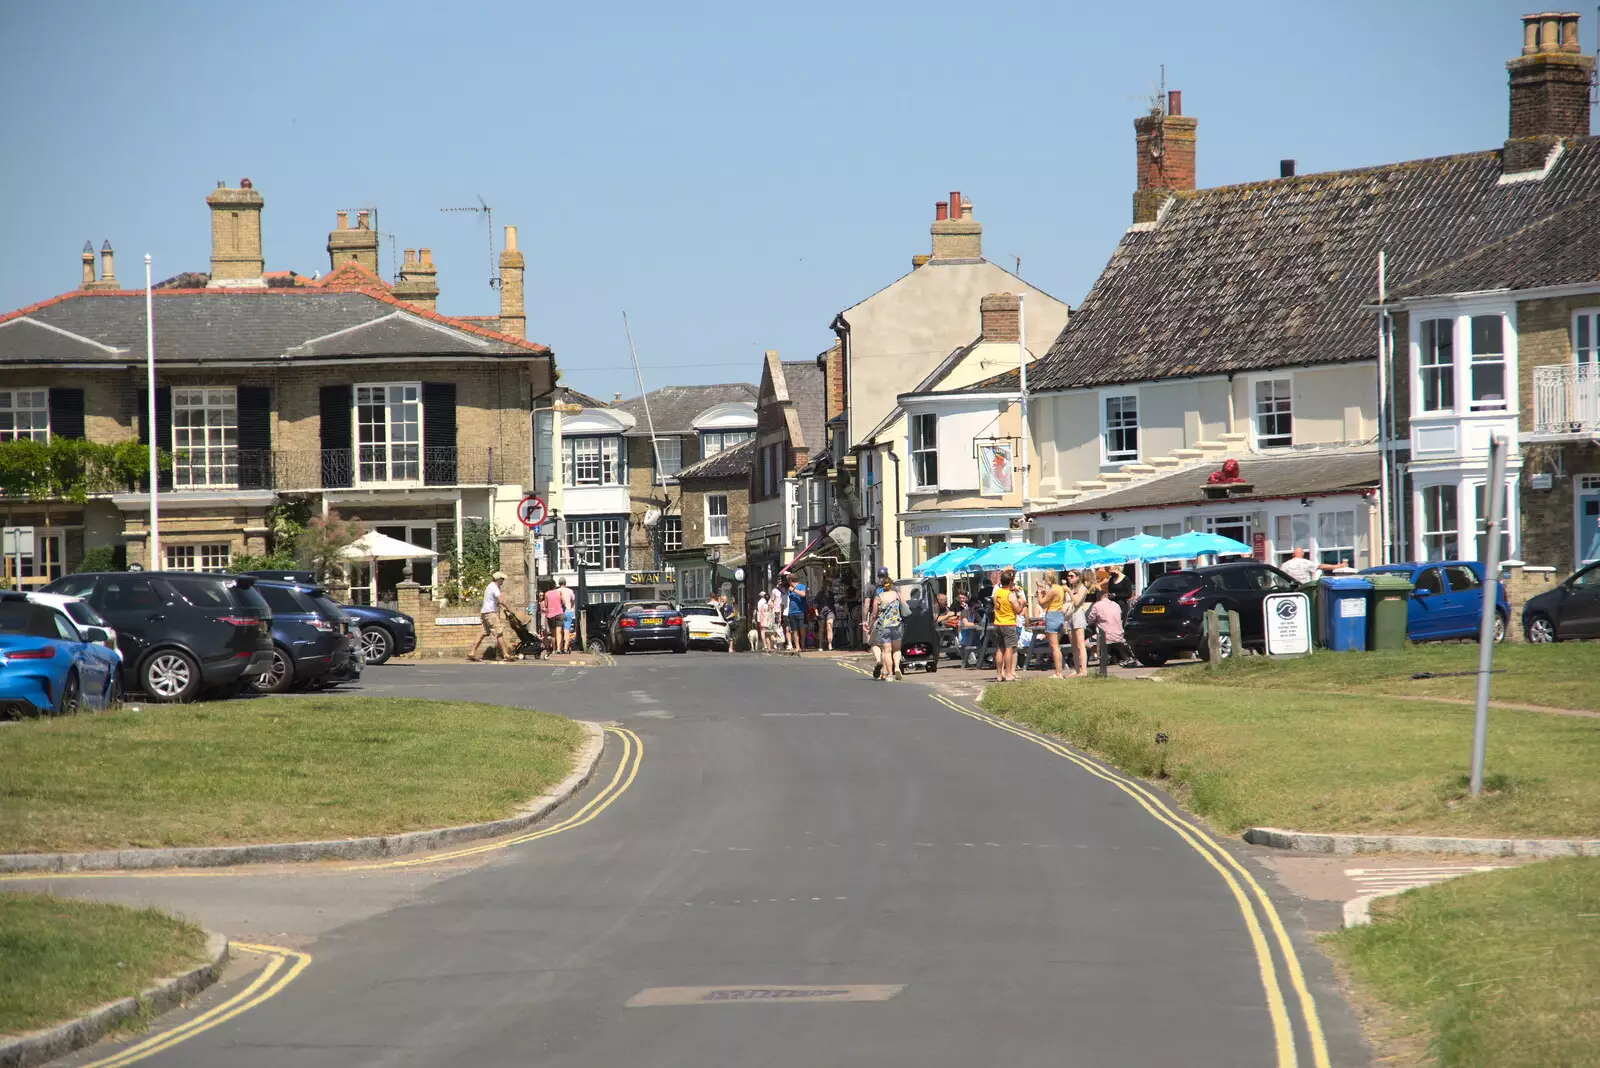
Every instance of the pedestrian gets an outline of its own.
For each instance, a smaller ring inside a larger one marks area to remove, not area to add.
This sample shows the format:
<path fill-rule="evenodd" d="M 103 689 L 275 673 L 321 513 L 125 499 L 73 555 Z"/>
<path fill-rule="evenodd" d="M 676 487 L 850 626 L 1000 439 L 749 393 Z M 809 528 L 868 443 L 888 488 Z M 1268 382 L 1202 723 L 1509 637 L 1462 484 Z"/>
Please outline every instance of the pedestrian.
<path fill-rule="evenodd" d="M 566 586 L 566 579 L 558 579 L 558 585 L 553 587 L 542 595 L 542 609 L 553 644 L 553 651 L 566 652 L 566 635 L 565 606 L 561 596 L 561 590 Z"/>
<path fill-rule="evenodd" d="M 785 623 L 786 639 L 790 648 L 795 651 L 804 651 L 804 633 L 806 605 L 803 584 L 791 583 L 786 595 L 786 606 Z"/>
<path fill-rule="evenodd" d="M 1133 598 L 1133 581 L 1131 573 L 1137 566 L 1136 561 L 1128 561 L 1127 566 L 1112 564 L 1107 567 L 1108 576 L 1105 585 L 1109 591 L 1112 600 L 1118 604 L 1125 614 L 1127 606 Z"/>
<path fill-rule="evenodd" d="M 1339 567 L 1349 565 L 1342 561 L 1338 564 L 1322 563 L 1312 560 L 1306 554 L 1304 547 L 1296 546 L 1292 550 L 1291 557 L 1279 565 L 1281 570 L 1298 584 L 1305 585 L 1318 580 L 1321 571 L 1332 571 Z"/>
<path fill-rule="evenodd" d="M 756 641 L 752 639 L 752 649 L 758 649 L 763 653 L 770 652 L 772 647 L 771 628 L 771 605 L 769 597 L 763 596 L 757 601 L 755 617 L 755 632 L 759 637 L 759 646 Z"/>
<path fill-rule="evenodd" d="M 1123 625 L 1123 609 L 1113 597 L 1109 586 L 1100 587 L 1097 598 L 1089 608 L 1088 619 L 1097 629 L 1104 641 L 1105 654 L 1108 660 L 1115 660 L 1123 667 L 1136 666 L 1137 662 L 1133 659 L 1125 641 Z"/>
<path fill-rule="evenodd" d="M 557 587 L 563 612 L 562 623 L 562 652 L 571 652 L 579 637 L 576 625 L 576 599 L 574 591 L 566 585 L 566 581 L 562 579 Z"/>
<path fill-rule="evenodd" d="M 886 574 L 881 580 L 875 600 L 876 606 L 874 622 L 874 630 L 880 652 L 881 674 L 875 673 L 874 678 L 904 680 L 900 658 L 903 630 L 902 601 Z"/>
<path fill-rule="evenodd" d="M 779 576 L 768 596 L 768 601 L 771 609 L 770 626 L 777 630 L 781 640 L 784 617 L 786 613 L 788 585 L 789 581 L 788 576 Z M 788 644 L 784 643 L 785 649 Z"/>
<path fill-rule="evenodd" d="M 836 603 L 834 591 L 831 583 L 824 581 L 816 596 L 815 604 L 819 630 L 819 646 L 826 651 L 833 651 L 833 638 Z"/>
<path fill-rule="evenodd" d="M 999 575 L 999 582 L 993 587 L 993 626 L 996 632 L 997 648 L 995 654 L 996 682 L 1015 681 L 1015 673 L 1019 632 L 1019 616 L 1026 612 L 1026 601 L 1016 587 L 1016 572 L 1007 568 Z"/>
<path fill-rule="evenodd" d="M 1067 615 L 1069 631 L 1074 660 L 1074 671 L 1066 678 L 1087 677 L 1087 653 L 1085 637 L 1089 604 L 1093 602 L 1095 591 L 1091 576 L 1086 578 L 1079 570 L 1069 569 L 1065 574 L 1065 600 L 1064 609 Z"/>
<path fill-rule="evenodd" d="M 1061 679 L 1063 666 L 1060 644 L 1061 637 L 1068 636 L 1067 616 L 1064 609 L 1066 597 L 1064 588 L 1058 581 L 1057 573 L 1053 570 L 1046 570 L 1042 576 L 1043 584 L 1035 598 L 1044 615 L 1044 625 L 1051 653 L 1053 668 L 1053 678 Z"/>
<path fill-rule="evenodd" d="M 729 653 L 734 652 L 738 618 L 736 610 L 728 594 L 724 592 L 720 596 L 717 606 L 719 614 L 725 625 L 725 632 L 727 639 L 727 649 Z"/>
<path fill-rule="evenodd" d="M 501 652 L 502 662 L 509 662 L 513 655 L 505 635 L 505 626 L 500 612 L 502 592 L 499 584 L 508 578 L 504 572 L 496 571 L 484 592 L 480 614 L 483 630 L 468 653 L 469 662 L 482 662 L 478 652 L 485 640 L 493 638 Z"/>
<path fill-rule="evenodd" d="M 881 567 L 875 580 L 870 587 L 870 596 L 862 606 L 861 617 L 861 632 L 875 660 L 873 675 L 875 679 L 882 677 L 885 668 L 882 649 L 877 640 L 876 628 L 874 624 L 880 587 L 888 580 L 889 574 L 886 567 Z"/>

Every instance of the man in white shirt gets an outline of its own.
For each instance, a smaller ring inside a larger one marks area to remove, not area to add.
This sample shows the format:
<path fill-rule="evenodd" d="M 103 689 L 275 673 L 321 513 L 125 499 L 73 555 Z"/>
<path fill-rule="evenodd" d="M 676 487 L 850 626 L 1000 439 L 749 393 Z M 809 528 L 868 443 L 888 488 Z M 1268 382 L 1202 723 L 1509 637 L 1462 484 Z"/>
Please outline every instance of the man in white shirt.
<path fill-rule="evenodd" d="M 505 635 L 505 629 L 500 610 L 502 592 L 499 584 L 507 578 L 504 572 L 496 571 L 485 589 L 480 614 L 483 630 L 475 642 L 468 656 L 470 662 L 480 662 L 479 649 L 486 639 L 493 638 L 501 651 L 502 662 L 512 661 L 513 654 Z"/>
<path fill-rule="evenodd" d="M 1292 550 L 1291 558 L 1280 564 L 1280 569 L 1297 583 L 1303 585 L 1314 581 L 1318 576 L 1320 571 L 1331 571 L 1338 567 L 1348 565 L 1342 562 L 1338 564 L 1319 563 L 1310 559 L 1306 555 L 1304 548 L 1297 546 Z"/>

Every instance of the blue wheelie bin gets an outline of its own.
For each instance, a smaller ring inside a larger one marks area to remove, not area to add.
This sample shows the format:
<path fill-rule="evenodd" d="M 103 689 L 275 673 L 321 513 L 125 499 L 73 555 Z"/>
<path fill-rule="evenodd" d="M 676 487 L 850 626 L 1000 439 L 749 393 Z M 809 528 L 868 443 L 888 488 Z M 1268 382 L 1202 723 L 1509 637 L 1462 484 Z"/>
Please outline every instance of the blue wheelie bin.
<path fill-rule="evenodd" d="M 1323 579 L 1320 603 L 1323 620 L 1323 635 L 1326 648 L 1335 651 L 1364 651 L 1367 647 L 1368 602 L 1372 591 L 1372 583 L 1366 577 L 1329 577 Z"/>

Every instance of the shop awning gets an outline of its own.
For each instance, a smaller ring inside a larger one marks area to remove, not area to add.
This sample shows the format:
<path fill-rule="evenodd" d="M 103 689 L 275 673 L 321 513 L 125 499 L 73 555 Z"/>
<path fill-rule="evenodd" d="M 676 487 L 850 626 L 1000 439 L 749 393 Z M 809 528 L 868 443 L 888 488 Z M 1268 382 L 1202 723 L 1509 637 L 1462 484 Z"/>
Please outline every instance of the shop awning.
<path fill-rule="evenodd" d="M 843 557 L 839 553 L 836 540 L 831 538 L 832 529 L 824 531 L 815 538 L 780 570 L 779 574 L 786 574 L 797 568 L 807 564 L 828 562 L 843 563 Z"/>

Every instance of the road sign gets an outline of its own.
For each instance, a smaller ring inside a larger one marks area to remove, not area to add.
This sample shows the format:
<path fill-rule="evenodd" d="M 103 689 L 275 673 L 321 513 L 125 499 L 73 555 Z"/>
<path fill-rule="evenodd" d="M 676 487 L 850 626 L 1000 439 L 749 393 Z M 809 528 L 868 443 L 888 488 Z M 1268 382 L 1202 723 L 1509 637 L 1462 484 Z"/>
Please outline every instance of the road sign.
<path fill-rule="evenodd" d="M 1270 656 L 1292 656 L 1305 655 L 1311 653 L 1311 636 L 1309 598 L 1303 592 L 1268 594 L 1263 600 L 1265 651 Z"/>
<path fill-rule="evenodd" d="M 535 495 L 529 495 L 521 500 L 518 505 L 517 514 L 521 523 L 528 528 L 538 528 L 544 520 L 547 514 L 547 509 L 543 500 Z"/>

